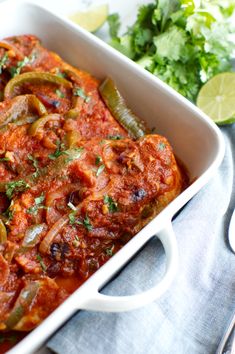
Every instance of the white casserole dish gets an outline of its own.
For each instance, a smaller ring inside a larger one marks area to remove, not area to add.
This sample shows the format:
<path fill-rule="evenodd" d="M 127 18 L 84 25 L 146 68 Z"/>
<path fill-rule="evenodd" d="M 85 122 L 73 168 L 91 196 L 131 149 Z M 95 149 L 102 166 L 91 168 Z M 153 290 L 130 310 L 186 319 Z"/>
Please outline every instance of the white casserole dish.
<path fill-rule="evenodd" d="M 172 216 L 203 187 L 218 167 L 222 160 L 224 152 L 224 143 L 219 129 L 197 108 L 168 86 L 146 71 L 92 35 L 74 25 L 67 20 L 55 15 L 39 6 L 22 1 L 11 0 L 0 4 L 0 37 L 30 33 L 36 35 L 42 39 L 43 45 L 59 54 L 68 62 L 91 73 L 102 80 L 107 76 L 112 77 L 132 110 L 146 121 L 150 127 L 156 127 L 156 132 L 167 137 L 174 149 L 175 153 L 188 169 L 192 183 L 186 190 L 171 203 L 153 220 L 130 241 L 56 310 L 37 328 L 29 334 L 8 353 L 14 354 L 23 353 L 31 353 L 41 346 L 51 334 L 79 309 L 84 309 L 100 311 L 123 311 L 133 309 L 146 304 L 161 296 L 169 287 L 177 269 L 177 246 L 171 224 Z M 99 289 L 155 234 L 160 238 L 166 253 L 166 272 L 162 280 L 153 288 L 143 293 L 132 296 L 118 297 L 110 297 L 99 293 Z"/>

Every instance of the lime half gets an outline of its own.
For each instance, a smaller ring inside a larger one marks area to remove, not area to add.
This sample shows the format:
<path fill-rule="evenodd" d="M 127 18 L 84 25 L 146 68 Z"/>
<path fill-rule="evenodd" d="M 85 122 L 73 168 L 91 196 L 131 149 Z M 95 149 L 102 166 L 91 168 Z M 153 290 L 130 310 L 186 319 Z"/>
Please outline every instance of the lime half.
<path fill-rule="evenodd" d="M 109 10 L 107 3 L 102 5 L 94 7 L 90 7 L 88 10 L 84 11 L 79 11 L 69 16 L 70 19 L 74 22 L 90 32 L 94 32 L 98 30 L 104 23 L 107 19 Z"/>
<path fill-rule="evenodd" d="M 201 89 L 198 95 L 197 102 L 197 106 L 213 120 L 216 124 L 221 125 L 226 124 L 230 124 L 235 122 L 235 73 L 228 72 L 219 74 L 210 79 Z"/>

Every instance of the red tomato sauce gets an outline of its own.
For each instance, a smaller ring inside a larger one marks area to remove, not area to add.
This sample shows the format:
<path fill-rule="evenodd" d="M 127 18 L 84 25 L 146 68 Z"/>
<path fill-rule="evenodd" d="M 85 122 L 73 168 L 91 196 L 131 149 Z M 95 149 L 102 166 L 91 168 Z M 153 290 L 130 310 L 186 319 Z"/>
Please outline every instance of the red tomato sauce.
<path fill-rule="evenodd" d="M 43 47 L 37 37 L 29 35 L 6 38 L 4 44 L 0 44 L 0 86 L 2 101 L 0 105 L 0 335 L 0 354 L 5 352 L 28 332 L 37 326 L 59 305 L 111 257 L 173 199 L 183 190 L 187 182 L 187 177 L 178 166 L 171 147 L 165 138 L 157 134 L 147 135 L 134 140 L 112 115 L 99 94 L 99 82 L 89 74 L 71 66 L 65 62 L 56 54 Z"/>

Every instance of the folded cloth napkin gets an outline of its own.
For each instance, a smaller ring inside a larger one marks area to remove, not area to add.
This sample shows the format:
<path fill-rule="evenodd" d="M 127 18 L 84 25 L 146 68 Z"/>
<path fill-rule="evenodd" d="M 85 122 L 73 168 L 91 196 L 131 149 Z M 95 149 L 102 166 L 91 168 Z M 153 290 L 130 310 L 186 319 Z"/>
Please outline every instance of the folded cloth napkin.
<path fill-rule="evenodd" d="M 209 183 L 189 202 L 175 219 L 173 225 L 176 234 L 179 250 L 180 262 L 178 275 L 171 287 L 163 297 L 139 310 L 118 314 L 80 311 L 48 342 L 47 347 L 60 354 L 104 354 L 108 353 L 117 354 L 129 353 L 142 354 L 214 354 L 230 317 L 235 308 L 235 256 L 231 251 L 227 243 L 227 236 L 229 223 L 235 204 L 235 181 L 233 176 L 235 160 L 235 125 L 222 128 L 226 146 L 226 154 L 222 164 Z M 164 254 L 160 243 L 154 238 L 125 269 L 121 274 L 104 289 L 104 293 L 112 295 L 125 295 L 137 292 L 152 286 L 160 276 L 164 268 Z"/>

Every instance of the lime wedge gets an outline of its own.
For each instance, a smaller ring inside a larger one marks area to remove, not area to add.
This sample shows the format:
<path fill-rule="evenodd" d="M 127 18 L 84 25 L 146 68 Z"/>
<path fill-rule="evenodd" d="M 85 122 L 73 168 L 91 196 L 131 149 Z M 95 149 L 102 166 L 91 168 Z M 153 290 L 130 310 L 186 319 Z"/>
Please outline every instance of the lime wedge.
<path fill-rule="evenodd" d="M 226 124 L 230 124 L 235 122 L 235 73 L 228 72 L 219 74 L 210 79 L 201 89 L 198 95 L 196 103 L 198 107 L 212 119 L 216 124 L 221 125 Z"/>
<path fill-rule="evenodd" d="M 74 22 L 90 32 L 94 32 L 98 30 L 104 23 L 107 19 L 109 10 L 107 3 L 102 5 L 94 7 L 90 7 L 88 10 L 84 11 L 79 11 L 69 16 L 70 19 Z"/>

